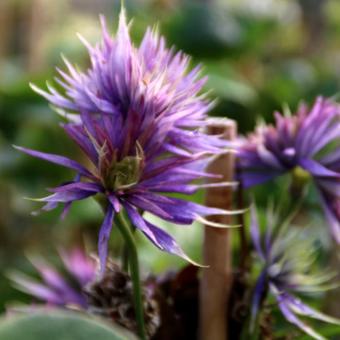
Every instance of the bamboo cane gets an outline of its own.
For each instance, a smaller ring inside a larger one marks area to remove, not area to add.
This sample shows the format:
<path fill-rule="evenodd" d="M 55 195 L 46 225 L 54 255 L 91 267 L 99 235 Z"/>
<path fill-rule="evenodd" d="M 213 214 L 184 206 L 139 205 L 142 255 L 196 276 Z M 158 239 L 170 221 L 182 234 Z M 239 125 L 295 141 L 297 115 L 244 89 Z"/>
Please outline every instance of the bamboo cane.
<path fill-rule="evenodd" d="M 228 229 L 222 229 L 205 226 L 204 234 L 203 255 L 204 261 L 210 268 L 203 269 L 200 287 L 200 336 L 201 340 L 224 340 L 228 338 L 227 309 L 232 280 L 232 264 L 231 231 Z M 219 188 L 209 188 L 206 193 L 206 205 L 231 210 L 232 208 L 232 187 L 221 187 Z M 234 154 L 229 153 L 220 156 L 209 165 L 208 172 L 219 174 L 223 175 L 223 181 L 232 181 L 234 174 Z M 229 140 L 235 140 L 237 127 L 235 122 L 227 119 L 212 118 L 212 123 L 209 128 L 209 133 L 223 135 L 224 139 Z M 215 222 L 230 224 L 230 216 L 215 216 L 210 219 Z"/>

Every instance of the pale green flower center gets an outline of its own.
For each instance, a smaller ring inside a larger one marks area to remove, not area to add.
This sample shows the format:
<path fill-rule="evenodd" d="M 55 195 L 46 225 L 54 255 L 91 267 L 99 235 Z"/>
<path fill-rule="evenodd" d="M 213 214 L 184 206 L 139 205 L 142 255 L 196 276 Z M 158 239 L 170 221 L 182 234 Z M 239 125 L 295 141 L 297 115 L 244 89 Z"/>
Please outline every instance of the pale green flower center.
<path fill-rule="evenodd" d="M 312 177 L 310 173 L 301 167 L 300 166 L 296 166 L 293 170 L 292 172 L 293 180 L 293 186 L 297 188 L 302 188 L 310 181 Z"/>
<path fill-rule="evenodd" d="M 106 188 L 116 191 L 117 190 L 126 189 L 131 187 L 137 183 L 140 177 L 140 173 L 142 158 L 138 156 L 128 156 L 118 162 L 114 162 L 111 166 L 106 175 L 104 179 L 105 184 Z"/>

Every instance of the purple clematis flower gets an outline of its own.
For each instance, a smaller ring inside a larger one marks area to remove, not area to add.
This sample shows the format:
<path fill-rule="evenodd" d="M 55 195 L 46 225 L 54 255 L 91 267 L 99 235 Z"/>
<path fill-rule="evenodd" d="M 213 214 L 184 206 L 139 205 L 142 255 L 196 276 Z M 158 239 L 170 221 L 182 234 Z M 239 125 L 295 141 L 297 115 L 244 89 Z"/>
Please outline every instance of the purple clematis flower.
<path fill-rule="evenodd" d="M 260 184 L 277 177 L 290 171 L 301 178 L 308 176 L 312 177 L 318 191 L 322 207 L 336 241 L 340 244 L 340 105 L 328 99 L 319 97 L 311 109 L 302 104 L 295 115 L 282 115 L 276 112 L 275 117 L 276 122 L 274 126 L 258 125 L 256 132 L 252 134 L 246 139 L 242 141 L 239 150 L 239 159 L 240 177 L 245 188 Z"/>
<path fill-rule="evenodd" d="M 94 196 L 105 203 L 106 213 L 99 234 L 99 256 L 103 270 L 108 250 L 108 241 L 115 215 L 123 208 L 134 226 L 162 250 L 189 259 L 171 236 L 142 217 L 141 212 L 147 211 L 173 223 L 189 225 L 195 220 L 204 220 L 204 216 L 212 214 L 230 214 L 235 213 L 218 209 L 210 208 L 184 200 L 164 195 L 164 193 L 176 193 L 191 194 L 202 187 L 228 185 L 232 183 L 193 184 L 194 180 L 218 176 L 206 173 L 205 168 L 211 157 L 227 151 L 227 144 L 218 136 L 209 136 L 202 131 L 207 124 L 207 113 L 212 104 L 200 92 L 206 79 L 199 79 L 199 66 L 188 72 L 189 58 L 181 53 L 165 47 L 165 40 L 154 30 L 148 29 L 138 49 L 131 42 L 123 9 L 120 15 L 118 31 L 115 37 L 109 36 L 103 16 L 101 20 L 103 33 L 102 43 L 93 47 L 81 38 L 88 49 L 92 65 L 84 72 L 78 71 L 65 59 L 69 73 L 58 70 L 61 77 L 56 80 L 65 90 L 65 94 L 61 94 L 48 85 L 49 93 L 32 86 L 39 93 L 47 99 L 68 121 L 62 126 L 67 134 L 82 149 L 89 161 L 89 166 L 84 166 L 73 160 L 62 156 L 44 153 L 20 147 L 18 149 L 28 154 L 74 170 L 78 174 L 73 182 L 50 189 L 53 194 L 40 200 L 47 203 L 42 210 L 54 209 L 59 203 L 64 203 L 66 212 L 72 202 Z"/>
<path fill-rule="evenodd" d="M 316 258 L 316 250 L 314 242 L 303 230 L 290 228 L 287 231 L 287 220 L 283 225 L 279 225 L 276 217 L 272 213 L 267 215 L 265 234 L 261 236 L 258 220 L 255 207 L 251 207 L 251 236 L 257 257 L 260 261 L 262 265 L 262 269 L 258 277 L 254 291 L 251 312 L 251 328 L 253 329 L 259 310 L 268 293 L 270 293 L 275 298 L 279 308 L 286 320 L 298 327 L 312 337 L 316 339 L 325 339 L 298 317 L 299 315 L 316 319 L 326 322 L 336 324 L 340 326 L 340 320 L 334 318 L 326 315 L 310 307 L 295 295 L 297 293 L 317 293 L 336 287 L 328 282 L 336 275 L 325 270 L 316 272 L 313 269 L 313 265 Z"/>
<path fill-rule="evenodd" d="M 34 265 L 43 281 L 42 283 L 21 273 L 14 272 L 10 276 L 16 287 L 20 290 L 33 296 L 39 300 L 44 301 L 47 305 L 52 306 L 66 307 L 70 305 L 85 309 L 87 308 L 87 302 L 86 297 L 83 293 L 83 289 L 96 278 L 96 261 L 86 256 L 80 248 L 76 248 L 71 251 L 67 252 L 63 250 L 59 252 L 65 269 L 62 273 L 57 270 L 50 264 L 41 258 L 36 258 L 31 261 Z"/>

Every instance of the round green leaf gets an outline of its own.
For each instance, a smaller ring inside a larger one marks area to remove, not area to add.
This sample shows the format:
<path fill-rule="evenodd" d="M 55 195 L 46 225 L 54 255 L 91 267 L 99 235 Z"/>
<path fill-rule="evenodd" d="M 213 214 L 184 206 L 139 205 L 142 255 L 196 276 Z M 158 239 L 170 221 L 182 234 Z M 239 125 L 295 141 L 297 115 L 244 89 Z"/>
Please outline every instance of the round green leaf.
<path fill-rule="evenodd" d="M 63 340 L 91 340 L 95 339 L 106 340 L 123 340 L 138 339 L 132 334 L 116 326 L 112 327 L 97 319 L 86 316 L 76 312 L 56 311 L 39 311 L 32 314 L 18 315 L 3 318 L 0 322 L 0 340 Z"/>

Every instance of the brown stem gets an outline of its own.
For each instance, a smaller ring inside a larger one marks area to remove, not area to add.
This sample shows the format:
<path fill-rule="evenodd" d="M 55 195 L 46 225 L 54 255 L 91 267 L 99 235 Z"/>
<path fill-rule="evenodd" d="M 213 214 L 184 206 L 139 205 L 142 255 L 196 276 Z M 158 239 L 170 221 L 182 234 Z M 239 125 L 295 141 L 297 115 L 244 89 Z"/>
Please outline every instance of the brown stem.
<path fill-rule="evenodd" d="M 227 312 L 227 308 L 232 282 L 232 258 L 231 233 L 229 229 L 221 229 L 205 226 L 204 234 L 203 255 L 204 261 L 210 268 L 203 269 L 200 287 L 200 334 L 201 340 L 223 340 L 227 339 L 228 327 L 226 320 L 228 320 Z M 206 204 L 209 206 L 232 210 L 232 188 L 228 187 L 220 187 L 218 188 L 209 188 L 206 193 Z M 223 175 L 222 181 L 234 181 L 234 154 L 229 153 L 220 156 L 212 162 L 207 171 L 209 172 Z M 209 133 L 213 135 L 218 134 L 223 135 L 226 140 L 235 140 L 237 127 L 235 122 L 227 119 L 221 119 L 213 118 L 209 128 Z M 213 221 L 226 224 L 231 224 L 231 216 L 216 216 L 209 219 Z"/>
<path fill-rule="evenodd" d="M 238 214 L 238 222 L 242 227 L 238 229 L 239 235 L 240 252 L 241 252 L 240 256 L 239 267 L 241 273 L 245 273 L 247 270 L 249 266 L 249 261 L 250 251 L 246 235 L 245 223 L 244 218 L 244 214 L 240 214 L 239 216 Z M 245 208 L 244 203 L 244 198 L 243 196 L 244 192 L 242 184 L 242 182 L 240 182 L 238 186 L 237 195 L 237 209 L 243 209 Z"/>

